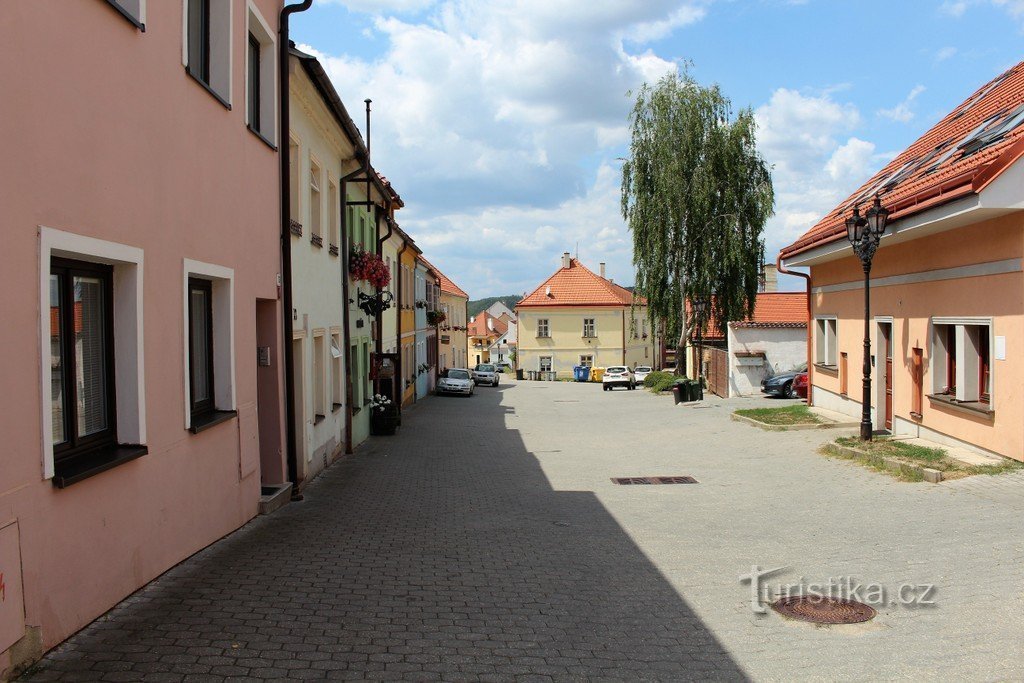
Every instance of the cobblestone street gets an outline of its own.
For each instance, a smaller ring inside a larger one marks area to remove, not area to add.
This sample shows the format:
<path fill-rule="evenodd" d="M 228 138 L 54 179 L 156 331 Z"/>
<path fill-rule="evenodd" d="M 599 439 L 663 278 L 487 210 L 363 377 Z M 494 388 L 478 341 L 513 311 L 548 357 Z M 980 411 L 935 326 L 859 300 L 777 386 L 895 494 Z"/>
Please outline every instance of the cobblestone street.
<path fill-rule="evenodd" d="M 305 500 L 254 522 L 168 572 L 55 650 L 26 675 L 26 680 L 134 681 L 362 678 L 391 680 L 732 679 L 1019 679 L 1024 677 L 1024 473 L 915 485 L 815 452 L 835 431 L 769 433 L 729 420 L 731 409 L 765 404 L 761 398 L 679 406 L 643 391 L 605 393 L 596 385 L 512 381 L 494 389 L 480 386 L 472 398 L 431 398 L 406 413 L 400 435 L 374 439 L 355 455 L 331 467 L 306 490 Z M 866 625 L 819 628 L 752 612 L 750 587 L 738 580 L 754 566 L 788 568 L 770 578 L 771 585 L 849 577 L 894 591 L 903 584 L 934 584 L 931 606 L 884 605 Z M 697 485 L 615 486 L 610 477 L 692 475 Z"/>

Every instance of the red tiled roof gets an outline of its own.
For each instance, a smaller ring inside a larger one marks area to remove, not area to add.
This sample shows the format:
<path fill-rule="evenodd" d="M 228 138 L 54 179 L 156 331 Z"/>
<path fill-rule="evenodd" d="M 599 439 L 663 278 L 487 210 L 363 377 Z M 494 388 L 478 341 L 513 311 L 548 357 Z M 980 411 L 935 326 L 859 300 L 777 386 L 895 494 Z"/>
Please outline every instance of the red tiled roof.
<path fill-rule="evenodd" d="M 881 194 L 883 203 L 890 212 L 890 220 L 896 220 L 967 195 L 978 193 L 1003 171 L 1024 154 L 1024 125 L 1005 130 L 978 151 L 962 148 L 973 135 L 993 131 L 1016 114 L 1024 114 L 1024 61 L 980 88 L 795 242 L 781 250 L 782 257 L 787 258 L 816 247 L 846 237 L 845 221 L 855 205 L 867 206 L 876 192 Z"/>
<path fill-rule="evenodd" d="M 807 297 L 806 292 L 762 292 L 757 295 L 753 317 L 740 321 L 733 321 L 731 325 L 742 328 L 795 328 L 806 327 L 808 318 Z M 722 338 L 717 329 L 715 320 L 711 319 L 703 335 L 704 339 L 718 339 Z M 688 300 L 686 308 L 689 315 L 690 303 Z M 691 336 L 697 336 L 694 331 Z"/>
<path fill-rule="evenodd" d="M 440 287 L 441 291 L 452 295 L 469 299 L 468 294 L 460 288 L 443 273 L 425 258 L 421 256 L 418 258 L 423 261 L 437 276 L 440 282 Z"/>
<path fill-rule="evenodd" d="M 516 305 L 517 309 L 523 307 L 563 306 L 631 306 L 634 296 L 632 292 L 601 277 L 588 269 L 577 259 L 571 259 L 569 268 L 560 268 L 534 291 L 525 297 Z M 637 303 L 644 303 L 643 299 L 638 297 Z"/>
<path fill-rule="evenodd" d="M 506 332 L 508 327 L 506 323 L 499 318 L 496 318 L 485 311 L 481 311 L 468 325 L 467 335 L 472 336 L 481 336 L 485 337 L 490 336 L 501 336 Z M 493 321 L 493 330 L 487 324 L 488 320 Z"/>

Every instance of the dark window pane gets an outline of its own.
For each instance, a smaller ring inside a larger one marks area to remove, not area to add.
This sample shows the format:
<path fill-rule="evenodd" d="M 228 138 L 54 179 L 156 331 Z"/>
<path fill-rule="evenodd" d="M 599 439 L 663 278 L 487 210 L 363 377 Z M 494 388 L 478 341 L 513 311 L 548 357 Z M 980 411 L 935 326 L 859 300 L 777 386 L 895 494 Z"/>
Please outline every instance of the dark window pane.
<path fill-rule="evenodd" d="M 209 84 L 209 7 L 208 0 L 188 0 L 188 68 L 190 73 L 204 82 Z"/>
<path fill-rule="evenodd" d="M 261 98 L 260 87 L 261 73 L 260 66 L 260 45 L 257 39 L 250 33 L 248 37 L 248 96 L 248 118 L 251 126 L 254 130 L 261 131 L 260 112 L 260 102 Z"/>
<path fill-rule="evenodd" d="M 210 334 L 209 323 L 209 293 L 204 289 L 190 289 L 190 296 L 191 372 L 191 388 L 193 404 L 211 399 L 211 389 L 208 369 L 210 364 L 209 347 L 209 338 Z"/>
<path fill-rule="evenodd" d="M 77 405 L 78 437 L 82 437 L 108 429 L 106 350 L 105 330 L 107 313 L 104 304 L 104 281 L 100 278 L 76 276 L 74 280 L 74 314 Z"/>
<path fill-rule="evenodd" d="M 54 445 L 62 444 L 67 441 L 66 430 L 66 401 L 63 374 L 64 368 L 62 345 L 62 331 L 63 317 L 60 299 L 63 279 L 61 275 L 51 274 L 50 279 L 50 312 L 51 382 L 52 436 Z"/>

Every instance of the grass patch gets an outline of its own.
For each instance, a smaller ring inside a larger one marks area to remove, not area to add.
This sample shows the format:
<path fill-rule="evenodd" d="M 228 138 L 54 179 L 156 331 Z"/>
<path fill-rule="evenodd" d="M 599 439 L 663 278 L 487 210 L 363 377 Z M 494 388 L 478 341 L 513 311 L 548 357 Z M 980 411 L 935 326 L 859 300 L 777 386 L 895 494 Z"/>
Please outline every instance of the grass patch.
<path fill-rule="evenodd" d="M 744 409 L 735 411 L 736 415 L 749 418 L 766 424 L 782 426 L 813 424 L 819 424 L 823 421 L 808 409 L 807 405 L 791 405 L 786 407 L 772 408 Z"/>
<path fill-rule="evenodd" d="M 821 449 L 822 454 L 850 459 L 854 458 L 847 449 L 853 449 L 859 453 L 858 460 L 873 469 L 891 474 L 904 481 L 920 481 L 923 477 L 918 467 L 925 467 L 943 472 L 943 479 L 953 479 L 982 474 L 996 475 L 1024 468 L 1024 463 L 1007 459 L 997 464 L 987 465 L 970 465 L 950 457 L 944 449 L 926 447 L 889 438 L 877 438 L 868 443 L 853 437 L 840 437 L 832 444 L 828 444 Z"/>

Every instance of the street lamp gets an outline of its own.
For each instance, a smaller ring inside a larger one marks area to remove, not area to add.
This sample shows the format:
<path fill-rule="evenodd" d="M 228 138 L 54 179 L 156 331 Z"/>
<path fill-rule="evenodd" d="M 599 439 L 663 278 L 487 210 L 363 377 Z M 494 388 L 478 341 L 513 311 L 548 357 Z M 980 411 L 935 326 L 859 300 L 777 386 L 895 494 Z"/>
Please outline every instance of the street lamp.
<path fill-rule="evenodd" d="M 870 272 L 872 260 L 886 227 L 889 211 L 882 206 L 878 194 L 864 217 L 860 215 L 859 208 L 855 207 L 852 216 L 846 219 L 847 235 L 855 254 L 861 259 L 864 275 L 864 286 L 865 306 L 864 321 L 863 384 L 862 415 L 860 427 L 860 439 L 869 442 L 872 438 L 871 405 L 871 386 L 870 331 L 869 319 L 870 313 Z"/>
<path fill-rule="evenodd" d="M 705 299 L 697 299 L 692 301 L 692 304 L 698 329 L 698 346 L 697 369 L 697 379 L 699 390 L 699 400 L 703 400 L 703 379 L 702 381 L 703 369 L 702 341 L 704 322 L 704 314 L 708 306 L 708 301 Z"/>

